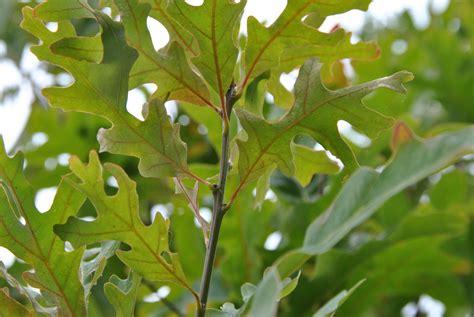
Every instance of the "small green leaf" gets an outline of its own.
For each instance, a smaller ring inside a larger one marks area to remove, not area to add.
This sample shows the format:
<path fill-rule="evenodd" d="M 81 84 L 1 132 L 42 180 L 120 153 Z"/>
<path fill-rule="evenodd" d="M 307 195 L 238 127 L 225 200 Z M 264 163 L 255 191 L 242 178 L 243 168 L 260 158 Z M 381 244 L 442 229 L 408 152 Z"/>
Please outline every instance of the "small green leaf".
<path fill-rule="evenodd" d="M 123 280 L 115 275 L 111 276 L 110 280 L 104 286 L 104 290 L 108 300 L 113 305 L 116 312 L 116 317 L 126 317 L 134 315 L 137 293 L 139 289 L 141 278 L 137 273 L 131 272 L 127 278 Z"/>
<path fill-rule="evenodd" d="M 298 284 L 300 276 L 301 276 L 301 272 L 302 271 L 298 272 L 297 276 L 293 278 L 288 277 L 282 280 L 281 290 L 279 296 L 279 300 L 291 294 L 296 288 Z"/>
<path fill-rule="evenodd" d="M 339 293 L 335 296 L 317 311 L 313 316 L 314 317 L 323 317 L 334 316 L 337 310 L 352 294 L 365 280 L 361 280 L 349 290 L 344 290 Z"/>
<path fill-rule="evenodd" d="M 120 243 L 115 241 L 107 241 L 102 243 L 100 247 L 96 248 L 87 249 L 84 253 L 81 266 L 81 272 L 82 282 L 87 294 L 97 282 L 102 275 L 104 269 L 108 259 L 114 255 L 115 255 L 115 251 L 120 247 Z"/>
<path fill-rule="evenodd" d="M 274 267 L 270 267 L 265 272 L 263 278 L 257 286 L 250 283 L 246 283 L 241 286 L 241 292 L 243 303 L 239 309 L 236 309 L 234 304 L 230 303 L 225 303 L 221 308 L 221 310 L 210 309 L 208 310 L 209 316 L 235 317 L 242 316 L 276 316 L 279 301 L 284 297 L 288 296 L 295 288 L 299 280 L 300 274 L 298 274 L 294 279 L 286 278 L 281 282 L 278 272 Z"/>
<path fill-rule="evenodd" d="M 252 304 L 249 311 L 248 316 L 254 317 L 265 316 L 276 316 L 278 307 L 278 301 L 280 294 L 281 285 L 281 281 L 278 273 L 276 269 L 272 268 L 267 270 L 262 281 L 258 285 L 252 298 Z"/>
<path fill-rule="evenodd" d="M 304 146 L 292 143 L 291 148 L 293 155 L 295 167 L 295 178 L 299 181 L 302 186 L 307 186 L 310 182 L 314 174 L 322 173 L 323 174 L 335 174 L 339 171 L 339 167 L 337 163 L 329 158 L 325 151 L 320 151 L 314 150 Z"/>

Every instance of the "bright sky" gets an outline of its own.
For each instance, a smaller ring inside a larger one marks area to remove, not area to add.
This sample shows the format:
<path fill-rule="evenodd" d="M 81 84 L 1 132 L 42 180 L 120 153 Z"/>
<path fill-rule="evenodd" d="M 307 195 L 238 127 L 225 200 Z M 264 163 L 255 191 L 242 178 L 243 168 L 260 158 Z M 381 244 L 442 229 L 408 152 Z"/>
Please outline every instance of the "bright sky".
<path fill-rule="evenodd" d="M 30 111 L 30 105 L 33 99 L 33 88 L 23 80 L 25 76 L 31 77 L 37 88 L 42 88 L 50 85 L 54 82 L 54 78 L 44 70 L 43 65 L 26 49 L 23 54 L 20 71 L 11 61 L 0 61 L 0 92 L 10 87 L 20 85 L 20 94 L 15 98 L 7 99 L 0 107 L 0 134 L 4 139 L 7 150 L 12 148 L 20 135 L 27 121 Z M 436 14 L 444 11 L 449 4 L 449 0 L 373 0 L 367 12 L 355 10 L 335 16 L 328 17 L 321 27 L 321 31 L 330 31 L 334 25 L 338 24 L 345 29 L 357 34 L 364 24 L 364 20 L 370 15 L 382 24 L 386 25 L 406 9 L 414 19 L 416 27 L 423 29 L 429 25 L 429 5 Z M 259 21 L 264 22 L 268 25 L 274 22 L 286 5 L 286 0 L 248 0 L 243 19 L 251 15 L 255 16 Z M 169 39 L 167 32 L 161 24 L 149 18 L 148 25 L 156 48 L 163 47 Z M 128 112 L 141 119 L 141 108 L 145 100 L 144 95 L 137 90 L 131 90 L 129 94 L 129 98 L 127 106 Z M 41 212 L 46 212 L 49 208 L 56 192 L 55 188 L 42 189 L 35 199 L 35 203 Z M 15 259 L 9 251 L 4 248 L 0 247 L 0 259 L 8 267 L 12 265 Z M 276 249 L 281 239 L 281 235 L 277 232 L 269 236 L 265 244 L 268 249 Z M 286 78 L 285 86 L 293 86 L 295 78 L 295 73 Z M 5 43 L 0 41 L 0 57 L 5 54 Z M 198 5 L 203 2 L 202 0 L 186 0 L 189 4 Z M 60 75 L 59 82 L 68 83 L 68 76 Z M 171 105 L 166 107 L 171 115 L 175 114 L 176 109 Z M 438 310 L 433 312 L 432 317 L 442 316 Z M 343 129 L 350 129 L 350 126 L 341 125 Z M 240 30 L 246 32 L 245 23 Z M 404 312 L 404 316 L 410 316 L 410 312 Z M 357 40 L 356 35 L 352 40 Z M 49 26 L 54 28 L 54 24 Z"/>

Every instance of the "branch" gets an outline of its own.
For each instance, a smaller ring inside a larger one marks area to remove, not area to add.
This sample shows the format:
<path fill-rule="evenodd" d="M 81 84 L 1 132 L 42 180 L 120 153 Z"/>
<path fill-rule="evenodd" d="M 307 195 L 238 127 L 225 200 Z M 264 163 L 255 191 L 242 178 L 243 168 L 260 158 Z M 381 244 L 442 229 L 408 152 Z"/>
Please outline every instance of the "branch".
<path fill-rule="evenodd" d="M 210 238 L 207 248 L 201 283 L 200 296 L 201 304 L 197 312 L 196 316 L 201 317 L 205 316 L 206 309 L 210 284 L 217 247 L 218 238 L 223 218 L 225 213 L 226 207 L 223 203 L 227 178 L 227 174 L 229 169 L 229 121 L 233 105 L 238 98 L 235 93 L 235 85 L 232 83 L 226 94 L 225 110 L 223 112 L 222 142 L 219 180 L 218 184 L 213 186 L 213 195 L 214 199 Z"/>

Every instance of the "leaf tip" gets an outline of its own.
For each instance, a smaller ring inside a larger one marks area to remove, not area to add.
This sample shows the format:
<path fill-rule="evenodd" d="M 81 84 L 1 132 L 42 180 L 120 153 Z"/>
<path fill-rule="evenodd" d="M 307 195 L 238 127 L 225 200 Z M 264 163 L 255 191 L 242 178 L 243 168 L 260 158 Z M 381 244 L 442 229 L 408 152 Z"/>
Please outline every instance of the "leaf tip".
<path fill-rule="evenodd" d="M 400 147 L 404 144 L 408 143 L 413 140 L 415 136 L 413 132 L 404 121 L 398 121 L 394 123 L 393 132 L 390 144 L 391 149 L 393 153 L 396 153 Z"/>

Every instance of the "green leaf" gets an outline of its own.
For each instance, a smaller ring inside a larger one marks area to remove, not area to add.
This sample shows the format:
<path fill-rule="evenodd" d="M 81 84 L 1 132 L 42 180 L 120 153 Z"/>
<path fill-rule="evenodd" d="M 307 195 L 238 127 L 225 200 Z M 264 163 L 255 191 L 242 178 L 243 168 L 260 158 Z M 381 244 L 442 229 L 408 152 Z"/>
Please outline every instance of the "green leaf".
<path fill-rule="evenodd" d="M 374 239 L 353 250 L 334 249 L 318 257 L 318 265 L 315 272 L 313 284 L 319 284 L 323 281 L 330 280 L 338 281 L 323 289 L 319 287 L 315 292 L 321 295 L 351 285 L 355 281 L 363 278 L 367 279 L 361 290 L 353 295 L 338 311 L 339 315 L 353 314 L 358 315 L 373 307 L 378 311 L 392 300 L 416 297 L 420 294 L 427 294 L 443 302 L 449 312 L 451 306 L 461 304 L 467 300 L 460 277 L 463 272 L 470 272 L 465 260 L 444 252 L 443 245 L 452 238 L 467 231 L 467 226 L 469 219 L 462 211 L 452 208 L 443 212 L 439 212 L 434 209 L 427 210 L 426 206 L 420 206 L 403 219 L 397 228 L 383 239 Z"/>
<path fill-rule="evenodd" d="M 285 51 L 280 57 L 280 63 L 278 67 L 272 70 L 270 78 L 268 82 L 268 90 L 275 98 L 275 103 L 284 108 L 289 108 L 294 101 L 294 96 L 284 87 L 280 81 L 280 74 L 287 73 L 300 66 L 306 60 L 310 58 L 318 57 L 323 64 L 322 74 L 326 74 L 334 72 L 331 68 L 335 61 L 346 58 L 351 58 L 351 60 L 371 60 L 375 58 L 379 55 L 380 51 L 375 43 L 371 42 L 360 42 L 352 45 L 350 41 L 351 35 L 346 33 L 342 38 L 343 31 L 339 29 L 336 33 L 341 35 L 341 40 L 337 43 L 328 46 L 322 45 L 307 46 L 290 49 Z M 324 81 L 328 76 L 322 76 Z M 331 35 L 336 37 L 336 34 Z"/>
<path fill-rule="evenodd" d="M 199 223 L 202 229 L 205 240 L 207 246 L 208 239 L 209 227 L 209 223 L 201 216 L 199 208 L 198 192 L 199 190 L 199 183 L 195 182 L 194 188 L 188 188 L 179 178 L 174 178 L 175 188 L 175 194 L 183 194 L 188 202 L 189 207 L 193 213 L 196 219 Z"/>
<path fill-rule="evenodd" d="M 103 55 L 103 49 L 102 44 L 101 37 L 102 36 L 98 35 L 93 37 L 67 37 L 60 40 L 56 42 L 51 45 L 51 50 L 54 54 L 72 58 L 85 61 L 90 62 L 100 63 L 102 59 Z"/>
<path fill-rule="evenodd" d="M 169 4 L 169 0 L 144 0 L 140 2 L 149 3 L 151 7 L 150 16 L 162 23 L 167 30 L 170 36 L 170 41 L 175 41 L 181 45 L 185 50 L 186 53 L 191 56 L 196 56 L 200 53 L 198 44 L 195 37 L 188 30 L 173 19 L 167 11 L 167 8 Z"/>
<path fill-rule="evenodd" d="M 87 294 L 97 282 L 102 275 L 108 259 L 114 255 L 115 255 L 115 251 L 120 247 L 120 243 L 115 241 L 107 241 L 102 243 L 100 247 L 96 248 L 87 249 L 84 254 L 81 266 L 81 272 L 82 282 Z"/>
<path fill-rule="evenodd" d="M 128 44 L 137 50 L 139 57 L 130 75 L 130 84 L 132 88 L 147 83 L 154 83 L 158 85 L 158 89 L 154 95 L 164 99 L 168 94 L 170 99 L 180 100 L 189 102 L 199 105 L 206 105 L 213 108 L 215 107 L 210 100 L 208 89 L 200 77 L 190 68 L 183 48 L 177 43 L 173 41 L 165 51 L 156 52 L 153 45 L 146 23 L 150 10 L 150 5 L 138 3 L 138 0 L 116 0 L 115 2 L 119 8 L 122 17 Z"/>
<path fill-rule="evenodd" d="M 277 269 L 271 268 L 267 270 L 262 281 L 258 285 L 252 298 L 252 304 L 248 316 L 256 317 L 261 316 L 276 316 L 278 307 L 278 300 L 280 295 L 281 283 L 279 275 Z"/>
<path fill-rule="evenodd" d="M 239 52 L 233 40 L 234 32 L 238 26 L 246 1 L 240 1 L 238 4 L 227 0 L 208 0 L 204 1 L 203 5 L 197 7 L 189 5 L 183 0 L 171 0 L 167 10 L 171 17 L 172 17 L 194 35 L 199 45 L 201 54 L 199 56 L 192 58 L 193 64 L 197 67 L 204 78 L 218 95 L 220 98 L 221 107 L 224 107 L 226 93 L 232 83 L 234 70 L 236 66 L 237 57 Z"/>
<path fill-rule="evenodd" d="M 320 151 L 314 150 L 304 146 L 292 143 L 291 148 L 293 154 L 295 167 L 295 178 L 299 181 L 302 186 L 307 186 L 310 182 L 314 174 L 320 173 L 325 174 L 335 174 L 339 171 L 339 167 L 336 162 L 330 159 L 325 151 Z"/>
<path fill-rule="evenodd" d="M 37 15 L 48 21 L 58 21 L 81 18 L 93 18 L 94 16 L 93 12 L 90 6 L 88 5 L 86 0 L 47 0 L 36 7 L 34 11 Z"/>
<path fill-rule="evenodd" d="M 75 55 L 75 59 L 53 54 L 50 50 L 50 45 L 64 39 L 71 40 L 76 34 L 70 22 L 59 22 L 58 32 L 50 32 L 38 17 L 34 17 L 31 9 L 27 7 L 23 10 L 25 18 L 21 26 L 43 41 L 42 45 L 31 48 L 39 58 L 64 68 L 74 76 L 75 80 L 74 84 L 65 88 L 47 88 L 43 92 L 52 105 L 68 110 L 92 113 L 106 118 L 113 124 L 111 129 L 100 131 L 98 138 L 101 145 L 101 150 L 119 154 L 133 155 L 140 158 L 139 168 L 142 175 L 149 177 L 160 177 L 180 175 L 185 175 L 199 179 L 187 169 L 186 156 L 186 146 L 179 138 L 179 129 L 177 125 L 172 125 L 162 104 L 155 99 L 145 110 L 147 120 L 143 122 L 131 116 L 126 109 L 128 87 L 126 78 L 136 58 L 136 52 L 125 44 L 123 26 L 98 13 L 96 17 L 103 29 L 101 36 L 104 49 L 103 61 L 99 64 L 85 61 L 78 61 L 79 56 Z"/>
<path fill-rule="evenodd" d="M 28 286 L 22 285 L 20 282 L 7 272 L 7 270 L 3 263 L 0 260 L 0 276 L 6 281 L 8 285 L 17 290 L 19 294 L 23 295 L 32 306 L 35 312 L 44 314 L 53 315 L 57 313 L 56 307 L 45 307 L 39 302 L 42 301 L 42 296 L 36 292 L 32 290 L 32 288 Z"/>
<path fill-rule="evenodd" d="M 337 310 L 352 294 L 365 280 L 361 280 L 349 290 L 344 290 L 339 293 L 335 296 L 317 311 L 313 316 L 314 317 L 321 317 L 334 316 Z"/>
<path fill-rule="evenodd" d="M 295 88 L 296 100 L 294 106 L 282 118 L 275 122 L 270 122 L 245 110 L 237 109 L 237 115 L 248 136 L 246 141 L 237 140 L 239 151 L 239 168 L 240 182 L 237 191 L 250 182 L 257 179 L 268 170 L 277 166 L 286 175 L 293 175 L 295 170 L 293 157 L 290 147 L 295 136 L 302 134 L 309 135 L 343 161 L 346 167 L 351 171 L 357 169 L 357 163 L 352 151 L 339 135 L 336 123 L 340 120 L 345 120 L 370 137 L 376 137 L 380 131 L 391 126 L 392 120 L 364 106 L 361 101 L 362 97 L 381 87 L 387 88 L 400 92 L 406 92 L 403 83 L 412 79 L 412 74 L 405 72 L 400 72 L 390 76 L 359 85 L 334 91 L 329 91 L 322 85 L 320 77 L 321 64 L 316 60 L 310 60 L 305 63 L 300 72 Z"/>
<path fill-rule="evenodd" d="M 110 281 L 104 285 L 104 290 L 108 300 L 113 305 L 116 312 L 116 317 L 125 317 L 134 315 L 137 293 L 139 289 L 141 278 L 137 273 L 131 272 L 127 278 L 123 280 L 115 275 L 111 276 Z"/>
<path fill-rule="evenodd" d="M 353 228 L 368 218 L 387 200 L 405 188 L 441 169 L 466 154 L 474 152 L 474 147 L 471 139 L 474 132 L 474 126 L 452 133 L 444 134 L 425 142 L 414 141 L 402 147 L 387 167 L 380 174 L 370 169 L 362 168 L 350 178 L 329 210 L 310 225 L 306 233 L 303 250 L 312 254 L 320 254 L 327 251 L 333 246 Z"/>
<path fill-rule="evenodd" d="M 301 276 L 301 272 L 302 271 L 298 272 L 297 276 L 293 278 L 288 277 L 282 280 L 282 283 L 280 292 L 278 300 L 279 299 L 280 300 L 285 297 L 291 294 L 296 288 L 298 284 L 300 276 Z"/>
<path fill-rule="evenodd" d="M 279 301 L 283 294 L 288 290 L 287 287 L 292 284 L 292 283 L 287 280 L 285 284 L 281 282 L 278 272 L 275 268 L 271 267 L 265 271 L 263 278 L 257 286 L 247 283 L 243 284 L 241 288 L 241 292 L 243 300 L 243 304 L 238 310 L 233 303 L 225 303 L 221 308 L 221 310 L 209 309 L 208 312 L 209 316 L 216 317 L 227 317 L 250 316 L 254 317 L 261 316 L 276 316 Z"/>
<path fill-rule="evenodd" d="M 76 214 L 83 203 L 84 197 L 63 181 L 59 187 L 51 209 L 44 214 L 39 213 L 34 206 L 34 192 L 23 174 L 23 166 L 24 162 L 21 153 L 10 159 L 3 150 L 3 142 L 0 137 L 0 202 L 0 224 L 3 233 L 0 237 L 0 244 L 7 246 L 12 253 L 33 267 L 34 272 L 26 272 L 22 275 L 27 283 L 42 290 L 54 301 L 50 304 L 56 304 L 60 315 L 86 315 L 86 299 L 89 294 L 85 293 L 79 277 L 79 270 L 84 249 L 80 248 L 70 252 L 65 252 L 64 243 L 53 233 L 53 226 L 60 223 L 64 223 L 69 216 Z M 24 226 L 19 222 L 24 220 Z"/>
<path fill-rule="evenodd" d="M 290 70 L 299 65 L 309 57 L 321 56 L 323 59 L 332 57 L 330 52 L 334 52 L 334 46 L 348 44 L 349 40 L 342 30 L 330 34 L 319 32 L 317 29 L 326 16 L 332 15 L 354 9 L 366 9 L 370 1 L 366 0 L 341 1 L 335 0 L 323 2 L 311 0 L 295 0 L 288 4 L 278 19 L 268 28 L 264 26 L 253 17 L 249 17 L 247 24 L 248 36 L 248 41 L 245 51 L 245 68 L 246 74 L 241 86 L 245 86 L 248 81 L 267 70 L 279 65 L 281 58 L 287 58 L 286 64 L 292 59 Z M 334 60 L 341 58 L 339 54 L 335 54 Z M 350 52 L 348 56 L 342 52 L 341 56 L 351 57 Z"/>
<path fill-rule="evenodd" d="M 70 168 L 79 179 L 67 178 L 68 182 L 87 197 L 95 207 L 98 215 L 95 221 L 90 222 L 71 217 L 65 225 L 56 226 L 56 231 L 61 238 L 70 242 L 75 246 L 80 246 L 110 240 L 120 241 L 130 246 L 131 250 L 127 251 L 120 250 L 116 252 L 119 258 L 132 269 L 146 279 L 153 281 L 164 281 L 178 284 L 195 294 L 192 288 L 187 282 L 177 254 L 170 251 L 168 241 L 169 221 L 164 219 L 162 215 L 158 213 L 150 226 L 145 226 L 139 216 L 138 196 L 136 192 L 136 183 L 129 179 L 127 175 L 119 166 L 109 163 L 105 164 L 105 169 L 115 177 L 119 186 L 118 194 L 109 197 L 105 192 L 102 171 L 102 167 L 96 152 L 91 152 L 88 165 L 82 164 L 78 158 L 73 157 L 70 162 Z"/>
<path fill-rule="evenodd" d="M 314 221 L 307 229 L 304 243 L 302 248 L 290 252 L 281 257 L 276 263 L 282 276 L 286 276 L 296 270 L 312 256 L 324 253 L 332 248 L 354 228 L 373 215 L 384 202 L 404 189 L 459 159 L 464 155 L 474 152 L 472 141 L 472 136 L 474 132 L 474 126 L 458 131 L 444 134 L 423 142 L 415 140 L 403 145 L 381 173 L 368 168 L 362 168 L 353 174 L 346 183 L 330 208 Z"/>
<path fill-rule="evenodd" d="M 110 129 L 100 129 L 98 135 L 98 139 L 101 145 L 101 151 L 106 151 L 118 154 L 123 154 L 140 158 L 139 168 L 141 175 L 149 177 L 158 177 L 178 175 L 196 177 L 187 169 L 187 150 L 186 145 L 181 140 L 179 134 L 180 129 L 178 124 L 172 124 L 163 104 L 157 100 L 154 100 L 145 106 L 144 113 L 145 121 L 134 120 L 132 128 L 126 128 L 122 126 L 115 125 Z M 141 131 L 138 133 L 130 133 L 133 131 Z"/>
<path fill-rule="evenodd" d="M 103 14 L 97 14 L 96 18 L 103 28 L 101 36 L 104 48 L 103 59 L 100 64 L 68 58 L 64 56 L 53 54 L 49 47 L 55 43 L 66 38 L 70 39 L 76 36 L 74 28 L 71 23 L 67 21 L 59 22 L 57 32 L 50 32 L 38 17 L 34 15 L 34 11 L 27 6 L 23 10 L 24 18 L 22 24 L 23 28 L 41 40 L 42 44 L 31 49 L 38 58 L 59 66 L 69 72 L 75 80 L 73 85 L 63 88 L 54 87 L 43 90 L 44 94 L 53 106 L 60 107 L 68 111 L 76 111 L 92 113 L 106 118 L 116 124 L 123 125 L 130 125 L 133 121 L 125 109 L 128 91 L 128 83 L 126 79 L 137 56 L 136 52 L 125 44 L 123 37 L 123 27 Z"/>
<path fill-rule="evenodd" d="M 0 317 L 22 317 L 26 316 L 27 317 L 34 316 L 33 312 L 29 309 L 14 299 L 9 295 L 8 288 L 0 289 L 0 307 L 2 307 L 2 311 L 0 313 Z"/>

